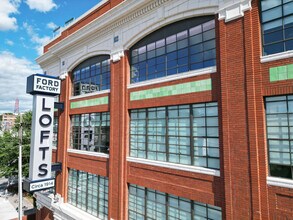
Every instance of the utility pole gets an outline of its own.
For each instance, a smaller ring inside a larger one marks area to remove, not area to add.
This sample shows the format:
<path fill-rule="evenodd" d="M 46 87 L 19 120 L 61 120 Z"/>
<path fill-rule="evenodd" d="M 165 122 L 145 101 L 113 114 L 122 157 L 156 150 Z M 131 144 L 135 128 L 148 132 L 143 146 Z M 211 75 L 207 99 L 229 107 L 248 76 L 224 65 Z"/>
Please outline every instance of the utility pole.
<path fill-rule="evenodd" d="M 18 194 L 19 198 L 18 209 L 18 219 L 21 220 L 22 220 L 22 116 L 23 115 L 19 114 L 20 119 L 18 135 L 19 137 L 19 150 L 18 167 Z"/>

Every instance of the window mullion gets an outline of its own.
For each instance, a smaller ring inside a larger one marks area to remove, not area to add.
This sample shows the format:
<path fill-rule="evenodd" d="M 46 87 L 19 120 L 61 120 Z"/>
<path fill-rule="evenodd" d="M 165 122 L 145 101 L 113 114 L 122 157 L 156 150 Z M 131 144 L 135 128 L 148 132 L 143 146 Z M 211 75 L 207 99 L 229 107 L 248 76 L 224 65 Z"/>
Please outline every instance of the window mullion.
<path fill-rule="evenodd" d="M 193 138 L 194 140 L 193 134 L 194 130 L 193 132 L 193 109 L 192 105 L 189 105 L 190 111 L 190 118 L 189 116 L 190 120 L 190 151 L 191 161 L 191 165 L 194 165 L 194 142 Z"/>
<path fill-rule="evenodd" d="M 145 158 L 148 159 L 148 134 L 149 136 L 148 131 L 148 111 L 146 108 L 145 112 L 146 110 L 146 116 L 145 123 L 146 127 L 145 136 Z"/>
<path fill-rule="evenodd" d="M 166 161 L 169 162 L 169 125 L 168 120 L 169 122 L 169 116 L 168 107 L 165 107 L 165 116 L 166 130 L 165 135 L 166 151 Z"/>
<path fill-rule="evenodd" d="M 85 207 L 88 212 L 88 191 L 89 177 L 88 179 L 89 174 L 87 172 L 86 174 L 87 178 L 86 178 L 85 182 L 86 180 L 86 197 L 85 200 L 86 198 L 85 204 L 86 202 L 86 207 Z"/>

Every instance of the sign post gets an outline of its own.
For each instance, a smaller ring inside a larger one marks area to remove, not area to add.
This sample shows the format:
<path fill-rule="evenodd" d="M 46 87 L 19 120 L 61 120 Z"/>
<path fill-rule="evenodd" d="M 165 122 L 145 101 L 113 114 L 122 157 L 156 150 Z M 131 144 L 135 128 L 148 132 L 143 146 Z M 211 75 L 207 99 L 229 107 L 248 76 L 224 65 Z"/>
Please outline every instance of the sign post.
<path fill-rule="evenodd" d="M 45 75 L 35 74 L 37 75 L 32 75 L 27 78 L 27 93 L 32 94 L 33 96 L 33 104 L 32 127 L 31 143 L 30 158 L 29 175 L 29 179 L 24 181 L 24 189 L 29 192 L 41 190 L 54 187 L 55 185 L 55 180 L 51 176 L 52 143 L 53 130 L 54 108 L 54 96 L 60 94 L 61 87 L 61 83 L 60 79 L 53 77 Z"/>

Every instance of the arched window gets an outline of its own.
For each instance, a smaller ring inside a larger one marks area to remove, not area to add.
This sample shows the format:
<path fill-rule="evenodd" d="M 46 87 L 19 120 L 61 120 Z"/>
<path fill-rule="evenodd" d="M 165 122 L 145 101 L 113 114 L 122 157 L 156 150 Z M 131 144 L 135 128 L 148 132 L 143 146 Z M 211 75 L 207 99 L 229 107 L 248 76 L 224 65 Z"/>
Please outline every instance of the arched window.
<path fill-rule="evenodd" d="M 207 67 L 216 66 L 216 53 L 215 30 L 215 20 L 214 16 L 206 16 L 204 17 L 197 17 L 177 22 L 166 26 L 152 33 L 138 42 L 130 49 L 131 55 L 131 82 L 133 83 L 176 74 Z"/>
<path fill-rule="evenodd" d="M 110 55 L 99 55 L 101 56 L 96 56 L 88 59 L 77 66 L 73 71 L 72 80 L 73 84 L 72 91 L 73 96 L 104 90 L 110 89 Z"/>

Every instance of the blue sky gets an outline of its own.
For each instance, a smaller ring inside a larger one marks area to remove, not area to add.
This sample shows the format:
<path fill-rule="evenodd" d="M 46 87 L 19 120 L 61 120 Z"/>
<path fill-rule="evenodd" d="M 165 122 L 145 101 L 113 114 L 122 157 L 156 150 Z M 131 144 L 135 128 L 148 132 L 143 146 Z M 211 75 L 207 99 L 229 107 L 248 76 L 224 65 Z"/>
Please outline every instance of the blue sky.
<path fill-rule="evenodd" d="M 41 55 L 43 46 L 47 42 L 53 37 L 53 30 L 59 26 L 64 26 L 65 22 L 72 18 L 77 18 L 97 4 L 100 0 L 10 0 L 0 0 L 0 114 L 6 112 L 14 112 L 14 107 L 15 99 L 19 98 L 20 111 L 25 111 L 31 109 L 32 101 L 32 96 L 25 94 L 26 79 L 29 75 L 42 72 L 40 68 L 34 60 Z"/>

